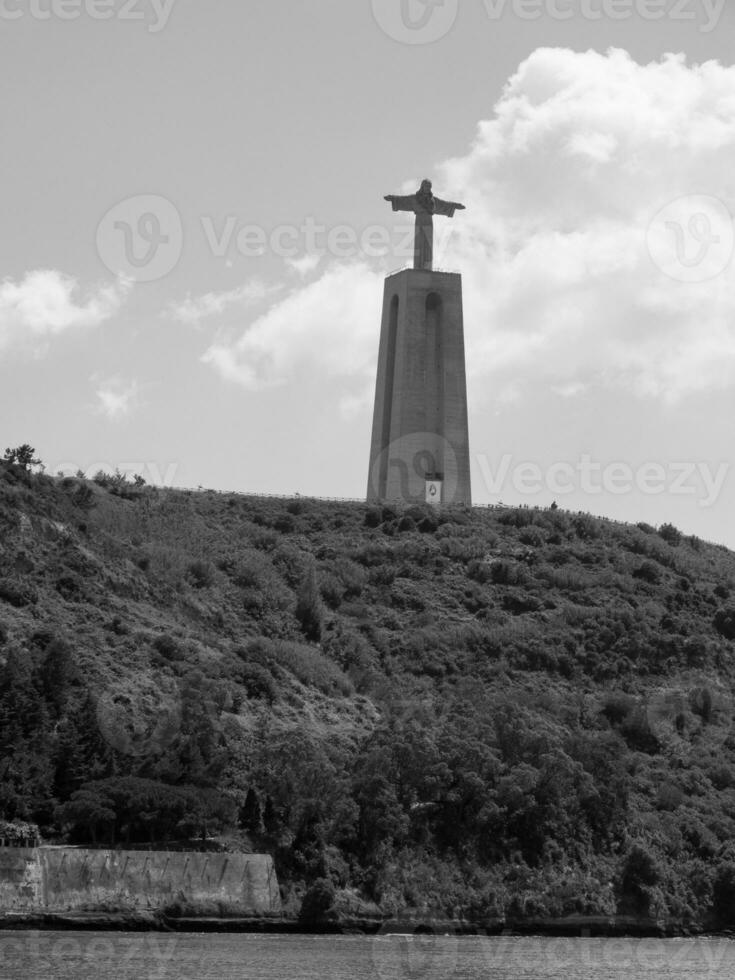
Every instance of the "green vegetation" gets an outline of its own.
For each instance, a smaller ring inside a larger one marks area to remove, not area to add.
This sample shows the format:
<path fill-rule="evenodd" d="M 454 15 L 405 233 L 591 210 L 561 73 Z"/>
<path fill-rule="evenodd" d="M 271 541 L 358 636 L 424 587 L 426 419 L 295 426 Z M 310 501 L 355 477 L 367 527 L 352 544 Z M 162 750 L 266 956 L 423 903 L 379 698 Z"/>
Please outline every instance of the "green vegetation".
<path fill-rule="evenodd" d="M 619 913 L 677 922 L 682 929 L 732 926 L 735 906 L 735 735 L 732 730 L 735 626 L 735 556 L 670 527 L 625 526 L 555 509 L 442 511 L 158 490 L 123 478 L 50 478 L 10 459 L 0 465 L 0 819 L 38 823 L 46 840 L 129 843 L 213 837 L 274 852 L 288 910 L 308 922 L 332 914 L 346 895 L 393 915 L 407 909 L 481 919 Z"/>

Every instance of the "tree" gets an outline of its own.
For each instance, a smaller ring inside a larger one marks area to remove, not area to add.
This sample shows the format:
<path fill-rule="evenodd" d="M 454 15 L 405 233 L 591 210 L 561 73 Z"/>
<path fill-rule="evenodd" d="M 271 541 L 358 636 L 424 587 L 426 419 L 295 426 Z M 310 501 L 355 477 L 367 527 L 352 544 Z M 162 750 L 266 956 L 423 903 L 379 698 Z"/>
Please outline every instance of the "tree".
<path fill-rule="evenodd" d="M 42 461 L 35 457 L 35 449 L 28 444 L 23 444 L 13 449 L 9 448 L 5 450 L 4 461 L 12 465 L 20 468 L 27 472 L 34 466 L 43 466 Z"/>
<path fill-rule="evenodd" d="M 660 881 L 662 876 L 661 870 L 653 854 L 642 844 L 636 843 L 631 848 L 624 861 L 620 877 L 620 896 L 619 911 L 637 914 L 649 914 L 651 910 L 652 890 Z"/>
<path fill-rule="evenodd" d="M 317 923 L 324 919 L 335 904 L 335 888 L 330 879 L 318 878 L 305 894 L 299 915 L 300 920 L 305 923 Z"/>
<path fill-rule="evenodd" d="M 240 809 L 239 818 L 240 826 L 247 831 L 256 835 L 262 833 L 263 827 L 262 809 L 258 795 L 252 785 L 248 790 L 244 804 Z"/>
<path fill-rule="evenodd" d="M 317 583 L 314 564 L 310 561 L 298 591 L 295 614 L 301 626 L 302 631 L 307 639 L 317 643 L 321 638 L 323 622 L 323 607 Z"/>
<path fill-rule="evenodd" d="M 91 693 L 89 689 L 73 710 L 67 711 L 55 729 L 56 736 L 51 758 L 54 767 L 53 794 L 59 801 L 64 802 L 86 782 L 102 779 L 110 775 L 113 763 L 113 750 L 100 732 L 97 716 L 97 705 Z"/>
<path fill-rule="evenodd" d="M 61 717 L 67 703 L 70 687 L 78 676 L 73 654 L 71 649 L 66 641 L 55 638 L 48 646 L 45 657 L 40 668 L 40 679 L 43 693 L 47 703 L 53 710 L 56 717 Z"/>
<path fill-rule="evenodd" d="M 735 865 L 731 862 L 727 862 L 718 869 L 714 883 L 712 909 L 719 927 L 731 929 L 735 918 Z"/>
<path fill-rule="evenodd" d="M 87 831 L 92 842 L 97 844 L 97 835 L 100 828 L 113 828 L 116 816 L 112 802 L 103 785 L 99 784 L 90 784 L 75 792 L 70 800 L 57 808 L 56 813 L 57 820 L 63 824 L 72 824 L 75 828 Z"/>
<path fill-rule="evenodd" d="M 267 796 L 263 812 L 263 825 L 266 835 L 273 837 L 279 832 L 280 826 L 280 821 L 271 797 Z"/>

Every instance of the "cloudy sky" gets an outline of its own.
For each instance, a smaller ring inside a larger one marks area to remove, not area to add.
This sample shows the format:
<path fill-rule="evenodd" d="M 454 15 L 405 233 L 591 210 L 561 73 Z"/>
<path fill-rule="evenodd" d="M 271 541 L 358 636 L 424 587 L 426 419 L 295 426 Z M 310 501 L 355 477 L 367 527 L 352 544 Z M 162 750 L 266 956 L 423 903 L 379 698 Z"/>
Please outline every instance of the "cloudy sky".
<path fill-rule="evenodd" d="M 451 222 L 437 219 L 436 265 L 463 273 L 474 496 L 476 502 L 550 504 L 654 524 L 672 521 L 684 531 L 735 546 L 733 395 L 735 376 L 735 66 L 735 11 L 714 0 L 283 0 L 0 0 L 0 61 L 3 78 L 0 166 L 0 441 L 3 447 L 31 441 L 51 471 L 118 467 L 170 485 L 352 497 L 365 494 L 383 276 L 410 262 L 410 226 L 383 201 L 383 194 L 413 191 L 423 176 L 432 177 L 436 194 L 468 205 Z"/>

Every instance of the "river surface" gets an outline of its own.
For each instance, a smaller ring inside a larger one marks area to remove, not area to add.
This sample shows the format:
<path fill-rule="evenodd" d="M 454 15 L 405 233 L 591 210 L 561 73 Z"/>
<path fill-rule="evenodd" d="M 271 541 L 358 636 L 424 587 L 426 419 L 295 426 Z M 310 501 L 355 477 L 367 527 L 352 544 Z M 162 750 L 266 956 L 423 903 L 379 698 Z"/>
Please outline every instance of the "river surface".
<path fill-rule="evenodd" d="M 0 932 L 0 979 L 5 980 L 230 980 L 492 980 L 660 980 L 664 978 L 690 978 L 694 980 L 733 980 L 735 976 L 735 943 L 725 939 L 596 939 L 422 936 L 324 937 L 250 934 L 35 932 Z"/>

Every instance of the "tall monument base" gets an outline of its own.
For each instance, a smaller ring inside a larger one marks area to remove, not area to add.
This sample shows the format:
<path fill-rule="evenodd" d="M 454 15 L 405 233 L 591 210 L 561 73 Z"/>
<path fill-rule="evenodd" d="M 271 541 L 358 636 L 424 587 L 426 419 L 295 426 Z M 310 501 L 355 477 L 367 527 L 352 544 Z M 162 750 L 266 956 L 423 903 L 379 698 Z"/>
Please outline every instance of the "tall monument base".
<path fill-rule="evenodd" d="M 420 269 L 407 269 L 386 278 L 385 283 L 367 497 L 369 501 L 471 505 L 471 495 L 461 275 Z"/>

